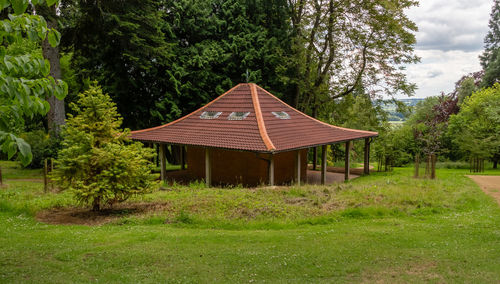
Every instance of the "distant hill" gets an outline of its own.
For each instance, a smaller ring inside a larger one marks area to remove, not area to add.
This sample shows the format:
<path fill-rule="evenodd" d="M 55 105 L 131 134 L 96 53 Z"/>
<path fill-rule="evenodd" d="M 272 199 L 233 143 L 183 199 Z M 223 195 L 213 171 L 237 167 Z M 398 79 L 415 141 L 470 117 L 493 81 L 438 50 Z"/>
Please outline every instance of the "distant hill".
<path fill-rule="evenodd" d="M 410 98 L 406 99 L 401 99 L 397 100 L 400 101 L 404 103 L 409 106 L 414 106 L 419 102 L 425 100 L 422 98 Z"/>
<path fill-rule="evenodd" d="M 404 122 L 407 118 L 401 113 L 397 112 L 397 108 L 396 106 L 393 102 L 389 101 L 384 101 L 382 108 L 389 113 L 388 120 L 392 123 L 400 123 Z M 425 99 L 419 98 L 409 98 L 407 99 L 399 99 L 398 101 L 402 102 L 408 106 L 414 107 L 413 106 L 417 105 L 417 103 L 424 100 Z"/>

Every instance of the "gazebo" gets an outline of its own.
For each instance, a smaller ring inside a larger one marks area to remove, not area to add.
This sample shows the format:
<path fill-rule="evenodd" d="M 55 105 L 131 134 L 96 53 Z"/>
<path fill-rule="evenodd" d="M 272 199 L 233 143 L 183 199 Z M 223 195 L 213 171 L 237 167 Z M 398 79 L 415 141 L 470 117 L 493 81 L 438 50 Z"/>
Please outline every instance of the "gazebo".
<path fill-rule="evenodd" d="M 208 186 L 215 184 L 237 184 L 252 185 L 265 184 L 274 185 L 295 182 L 299 185 L 307 170 L 307 150 L 313 147 L 322 147 L 321 171 L 321 183 L 324 184 L 326 179 L 326 146 L 337 143 L 345 143 L 345 180 L 349 179 L 350 160 L 349 159 L 350 143 L 354 140 L 364 139 L 364 173 L 369 174 L 369 150 L 371 138 L 376 137 L 379 133 L 339 127 L 322 122 L 307 115 L 288 105 L 258 85 L 251 83 L 241 83 L 194 112 L 167 124 L 151 128 L 131 132 L 131 139 L 139 141 L 159 144 L 162 181 L 166 179 L 166 169 L 165 148 L 167 144 L 181 146 L 181 162 L 183 170 L 187 160 L 187 170 L 191 176 L 205 181 Z"/>

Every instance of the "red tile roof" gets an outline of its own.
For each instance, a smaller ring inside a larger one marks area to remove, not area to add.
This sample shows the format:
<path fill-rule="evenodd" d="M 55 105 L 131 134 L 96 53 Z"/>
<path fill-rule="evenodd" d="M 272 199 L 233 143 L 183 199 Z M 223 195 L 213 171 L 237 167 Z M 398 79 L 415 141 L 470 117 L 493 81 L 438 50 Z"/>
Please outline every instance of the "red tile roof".
<path fill-rule="evenodd" d="M 170 123 L 156 127 L 142 130 L 132 131 L 131 138 L 138 141 L 200 146 L 261 152 L 279 152 L 352 140 L 377 136 L 377 132 L 364 131 L 339 127 L 328 124 L 315 119 L 293 108 L 262 88 L 251 83 L 237 85 L 211 102 L 190 114 Z M 228 116 L 233 112 L 250 112 L 244 120 L 228 120 Z M 205 119 L 199 118 L 204 111 L 222 112 L 218 118 L 212 119 Z M 275 116 L 272 112 L 285 112 L 289 115 L 289 119 L 282 119 Z"/>

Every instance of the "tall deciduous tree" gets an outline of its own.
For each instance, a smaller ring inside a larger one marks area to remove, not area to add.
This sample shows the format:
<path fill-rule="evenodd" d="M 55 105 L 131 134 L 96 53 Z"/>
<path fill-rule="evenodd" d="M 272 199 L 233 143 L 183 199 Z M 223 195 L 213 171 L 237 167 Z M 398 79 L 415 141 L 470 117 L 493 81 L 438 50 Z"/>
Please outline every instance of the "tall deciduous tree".
<path fill-rule="evenodd" d="M 483 70 L 477 72 L 473 72 L 466 75 L 462 76 L 462 78 L 455 83 L 455 88 L 449 95 L 454 97 L 458 99 L 458 103 L 459 105 L 463 102 L 465 98 L 471 96 L 475 91 L 479 90 L 484 74 Z"/>
<path fill-rule="evenodd" d="M 54 133 L 57 136 L 60 131 L 61 127 L 65 122 L 65 110 L 64 99 L 60 99 L 53 95 L 49 95 L 47 99 L 50 106 L 50 108 L 47 114 L 47 123 L 49 131 Z M 41 43 L 42 49 L 43 57 L 49 61 L 50 67 L 49 77 L 50 76 L 57 80 L 62 79 L 61 70 L 59 48 L 58 46 L 53 46 L 49 43 L 49 39 L 47 38 Z M 44 18 L 47 22 L 47 27 L 50 29 L 57 29 L 58 21 L 57 9 L 59 0 L 49 6 L 47 5 L 36 5 L 36 13 Z M 53 34 L 58 37 L 59 37 L 59 34 Z M 55 39 L 59 42 L 59 38 Z"/>
<path fill-rule="evenodd" d="M 36 114 L 46 114 L 50 107 L 45 99 L 48 95 L 63 99 L 67 92 L 67 85 L 61 81 L 49 76 L 50 68 L 49 62 L 40 57 L 35 53 L 9 54 L 8 49 L 10 45 L 24 41 L 39 43 L 47 38 L 50 46 L 57 46 L 59 42 L 59 33 L 54 29 L 48 28 L 45 20 L 42 16 L 24 14 L 30 2 L 21 0 L 12 0 L 10 1 L 0 1 L 2 13 L 8 13 L 8 18 L 3 20 L 0 26 L 0 147 L 1 152 L 8 153 L 9 160 L 18 150 L 23 164 L 28 164 L 32 157 L 29 145 L 23 139 L 16 137 L 17 129 L 13 126 L 18 122 L 22 121 L 26 117 L 32 117 Z M 53 5 L 55 1 L 31 0 L 32 5 L 42 4 Z"/>
<path fill-rule="evenodd" d="M 419 61 L 413 52 L 415 41 L 414 33 L 418 28 L 405 14 L 405 10 L 417 4 L 416 1 L 408 0 L 398 1 L 394 0 L 386 1 L 360 0 L 353 1 L 337 0 L 288 0 L 291 14 L 295 46 L 294 61 L 290 60 L 295 71 L 295 92 L 292 98 L 295 106 L 316 116 L 319 108 L 332 99 L 343 97 L 354 91 L 356 87 L 362 86 L 371 94 L 375 94 L 379 91 L 389 94 L 401 93 L 411 94 L 416 86 L 408 82 L 401 66 Z"/>
<path fill-rule="evenodd" d="M 464 100 L 459 113 L 450 118 L 450 131 L 455 141 L 462 151 L 475 158 L 486 159 L 491 159 L 496 166 L 500 160 L 500 84 L 496 83 L 493 87 L 480 90 Z"/>

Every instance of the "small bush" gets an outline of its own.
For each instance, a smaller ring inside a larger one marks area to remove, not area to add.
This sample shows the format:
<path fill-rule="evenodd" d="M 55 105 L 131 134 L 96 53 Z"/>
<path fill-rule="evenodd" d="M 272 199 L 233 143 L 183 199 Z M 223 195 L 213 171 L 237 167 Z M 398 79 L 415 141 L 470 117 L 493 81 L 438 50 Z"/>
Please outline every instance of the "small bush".
<path fill-rule="evenodd" d="M 56 158 L 58 152 L 61 146 L 61 142 L 60 138 L 50 135 L 43 130 L 36 130 L 34 131 L 25 133 L 20 136 L 22 138 L 31 146 L 31 150 L 33 155 L 32 162 L 25 167 L 27 168 L 43 168 L 45 159 Z"/>
<path fill-rule="evenodd" d="M 446 162 L 440 162 L 436 163 L 436 168 L 439 169 L 468 169 L 470 168 L 470 164 L 466 162 L 453 162 L 450 161 Z"/>
<path fill-rule="evenodd" d="M 178 223 L 186 224 L 190 224 L 194 223 L 194 221 L 192 217 L 186 212 L 185 211 L 181 211 L 177 217 L 175 218 L 175 222 Z"/>

